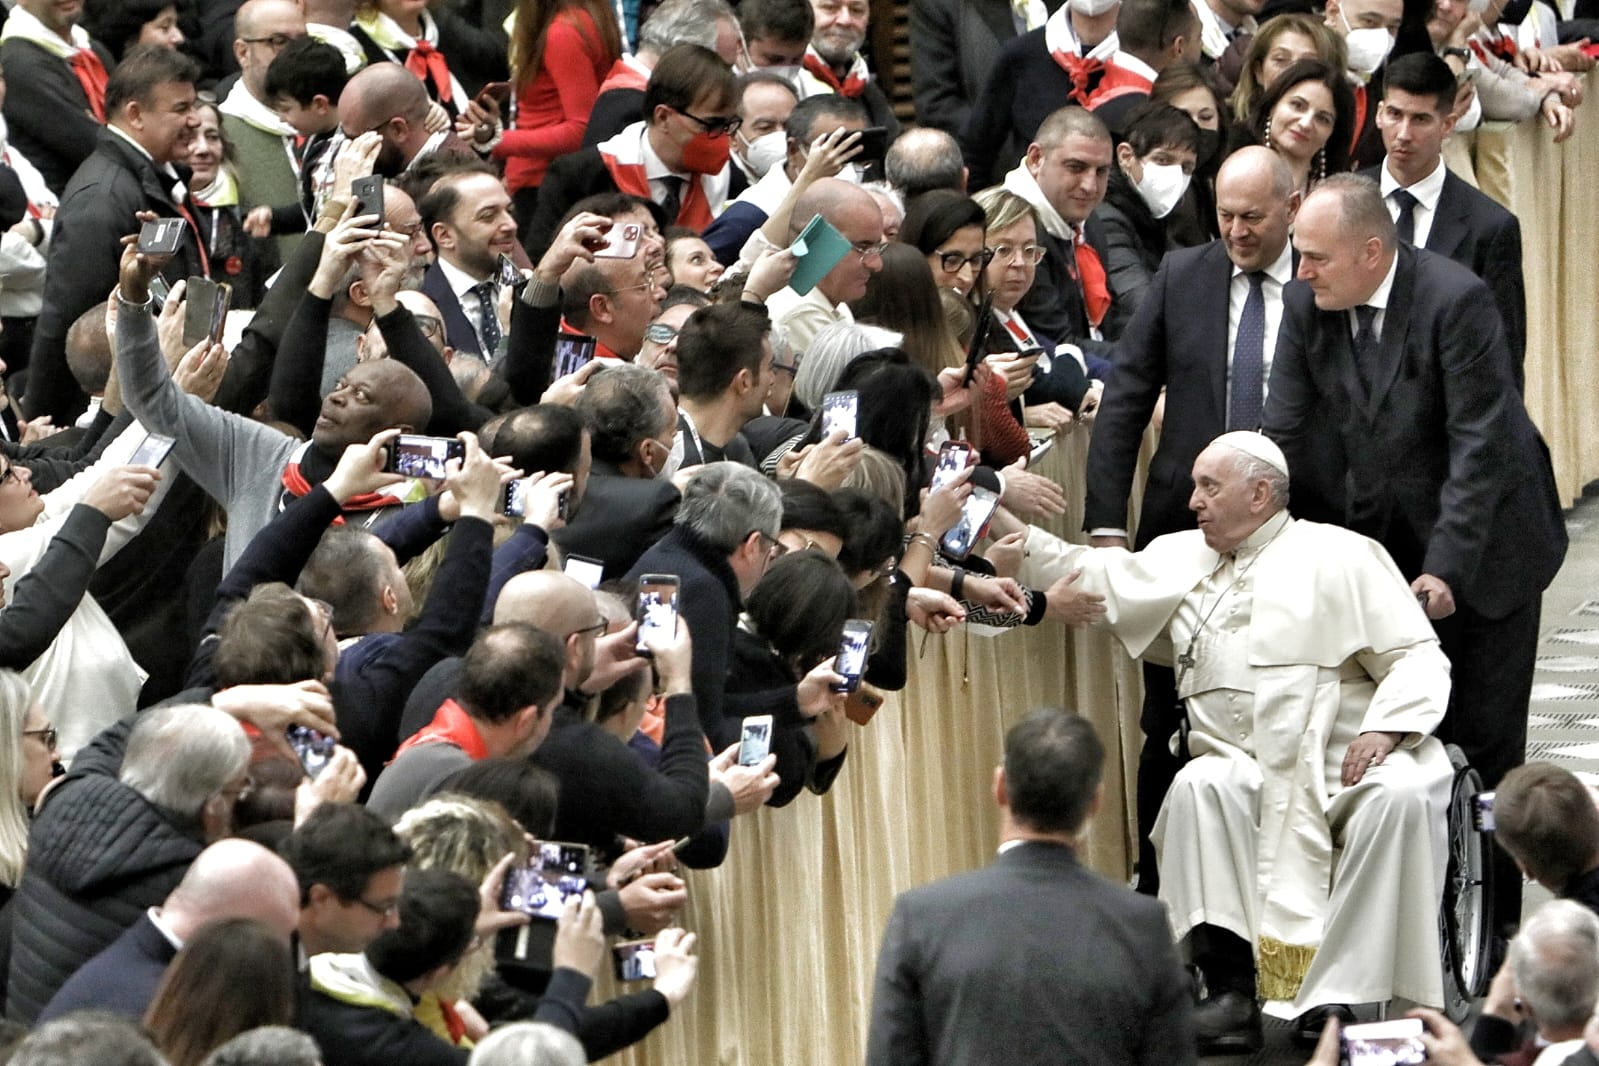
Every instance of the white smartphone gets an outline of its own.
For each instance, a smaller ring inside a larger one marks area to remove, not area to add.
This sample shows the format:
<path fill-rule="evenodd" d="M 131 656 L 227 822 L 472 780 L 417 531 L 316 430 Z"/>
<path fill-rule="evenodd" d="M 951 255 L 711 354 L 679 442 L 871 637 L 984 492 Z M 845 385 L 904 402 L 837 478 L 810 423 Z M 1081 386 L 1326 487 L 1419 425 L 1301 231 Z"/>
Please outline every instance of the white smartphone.
<path fill-rule="evenodd" d="M 743 718 L 738 760 L 740 766 L 753 766 L 758 764 L 769 755 L 773 718 L 769 715 L 760 715 Z"/>
<path fill-rule="evenodd" d="M 578 555 L 567 555 L 563 567 L 563 573 L 581 582 L 591 589 L 597 589 L 603 580 L 604 564 L 599 560 Z"/>

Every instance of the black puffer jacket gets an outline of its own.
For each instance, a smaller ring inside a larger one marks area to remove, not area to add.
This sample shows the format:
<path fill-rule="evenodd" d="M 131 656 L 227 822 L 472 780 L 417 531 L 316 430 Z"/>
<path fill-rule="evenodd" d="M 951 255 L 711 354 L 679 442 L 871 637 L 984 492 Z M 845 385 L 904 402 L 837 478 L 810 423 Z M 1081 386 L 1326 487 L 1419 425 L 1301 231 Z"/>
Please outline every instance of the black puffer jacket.
<path fill-rule="evenodd" d="M 26 869 L 12 906 L 14 925 L 5 1017 L 29 1025 L 69 976 L 136 922 L 147 908 L 161 904 L 205 845 L 197 826 L 182 826 L 115 777 L 80 771 L 53 789 L 31 828 Z"/>

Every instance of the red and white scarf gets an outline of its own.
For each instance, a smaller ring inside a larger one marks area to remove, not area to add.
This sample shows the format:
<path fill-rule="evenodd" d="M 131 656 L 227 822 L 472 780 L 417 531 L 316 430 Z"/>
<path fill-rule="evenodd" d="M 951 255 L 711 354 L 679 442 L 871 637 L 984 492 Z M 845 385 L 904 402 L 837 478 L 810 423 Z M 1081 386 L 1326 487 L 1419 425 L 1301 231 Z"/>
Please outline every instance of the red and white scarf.
<path fill-rule="evenodd" d="M 654 200 L 644 162 L 644 139 L 647 134 L 646 123 L 639 121 L 597 146 L 603 161 L 620 191 L 648 200 Z M 713 206 L 726 202 L 730 181 L 730 167 L 725 167 L 718 175 L 700 175 L 697 180 L 691 179 L 684 182 L 677 219 L 667 221 L 702 232 L 714 219 Z"/>

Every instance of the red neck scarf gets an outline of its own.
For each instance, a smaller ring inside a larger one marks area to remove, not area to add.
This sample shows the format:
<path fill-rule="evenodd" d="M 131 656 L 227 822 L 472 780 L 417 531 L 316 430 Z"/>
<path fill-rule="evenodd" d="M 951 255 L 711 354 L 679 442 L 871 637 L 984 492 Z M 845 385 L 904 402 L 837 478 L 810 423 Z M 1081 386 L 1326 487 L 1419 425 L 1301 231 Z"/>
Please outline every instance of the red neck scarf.
<path fill-rule="evenodd" d="M 435 89 L 439 103 L 448 105 L 451 101 L 452 93 L 451 75 L 445 55 L 426 40 L 418 40 L 406 56 L 404 66 L 425 83 L 431 83 Z"/>
<path fill-rule="evenodd" d="M 829 65 L 820 57 L 808 52 L 803 58 L 804 69 L 828 86 L 839 95 L 849 98 L 857 98 L 863 93 L 868 81 L 853 70 L 841 81 Z"/>
<path fill-rule="evenodd" d="M 637 147 L 622 143 L 624 135 L 619 135 L 598 146 L 603 161 L 619 191 L 648 200 L 653 200 L 650 185 Z M 704 188 L 704 175 L 691 175 L 683 184 L 677 218 L 667 222 L 702 232 L 710 225 L 714 218 L 710 202 Z"/>
<path fill-rule="evenodd" d="M 396 759 L 412 748 L 427 744 L 444 743 L 458 747 L 474 761 L 480 761 L 488 758 L 487 748 L 475 724 L 463 708 L 454 699 L 446 699 L 440 706 L 429 724 L 401 744 L 395 754 Z"/>
<path fill-rule="evenodd" d="M 1079 105 L 1087 106 L 1091 90 L 1095 80 L 1105 69 L 1105 65 L 1101 60 L 1090 57 L 1086 58 L 1072 53 L 1060 50 L 1052 50 L 1050 54 L 1054 60 L 1068 75 L 1072 83 L 1072 87 L 1068 94 L 1068 98 Z"/>
<path fill-rule="evenodd" d="M 1105 268 L 1095 249 L 1087 242 L 1079 228 L 1074 233 L 1075 268 L 1074 273 L 1082 289 L 1090 327 L 1098 328 L 1109 309 L 1111 301 Z"/>
<path fill-rule="evenodd" d="M 342 510 L 354 512 L 375 510 L 386 507 L 402 505 L 404 501 L 390 494 L 369 492 L 352 497 L 342 505 Z M 314 487 L 302 473 L 298 456 L 285 465 L 281 481 L 287 494 L 297 498 L 307 495 Z M 342 515 L 334 520 L 333 525 L 345 524 Z"/>
<path fill-rule="evenodd" d="M 105 123 L 105 97 L 108 75 L 105 66 L 92 48 L 84 47 L 74 52 L 69 61 L 87 99 L 90 112 L 101 123 Z"/>
<path fill-rule="evenodd" d="M 1122 96 L 1136 93 L 1147 95 L 1153 87 L 1150 79 L 1135 71 L 1111 62 L 1104 65 L 1103 73 L 1097 85 L 1088 98 L 1087 107 L 1092 110 Z"/>

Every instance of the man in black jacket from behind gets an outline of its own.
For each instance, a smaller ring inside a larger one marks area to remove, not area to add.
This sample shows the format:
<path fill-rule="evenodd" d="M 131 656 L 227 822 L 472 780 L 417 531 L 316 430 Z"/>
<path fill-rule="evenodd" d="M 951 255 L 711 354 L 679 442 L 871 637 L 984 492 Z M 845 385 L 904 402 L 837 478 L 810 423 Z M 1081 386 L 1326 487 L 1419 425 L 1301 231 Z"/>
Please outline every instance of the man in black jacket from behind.
<path fill-rule="evenodd" d="M 128 733 L 120 722 L 79 752 L 71 774 L 47 794 L 30 831 L 28 862 L 13 905 L 13 943 L 6 1009 L 7 1018 L 29 1025 L 68 977 L 140 918 L 148 908 L 159 906 L 206 845 L 231 833 L 233 808 L 246 786 L 251 745 L 241 726 L 225 712 L 200 705 L 174 705 L 143 712 Z"/>

